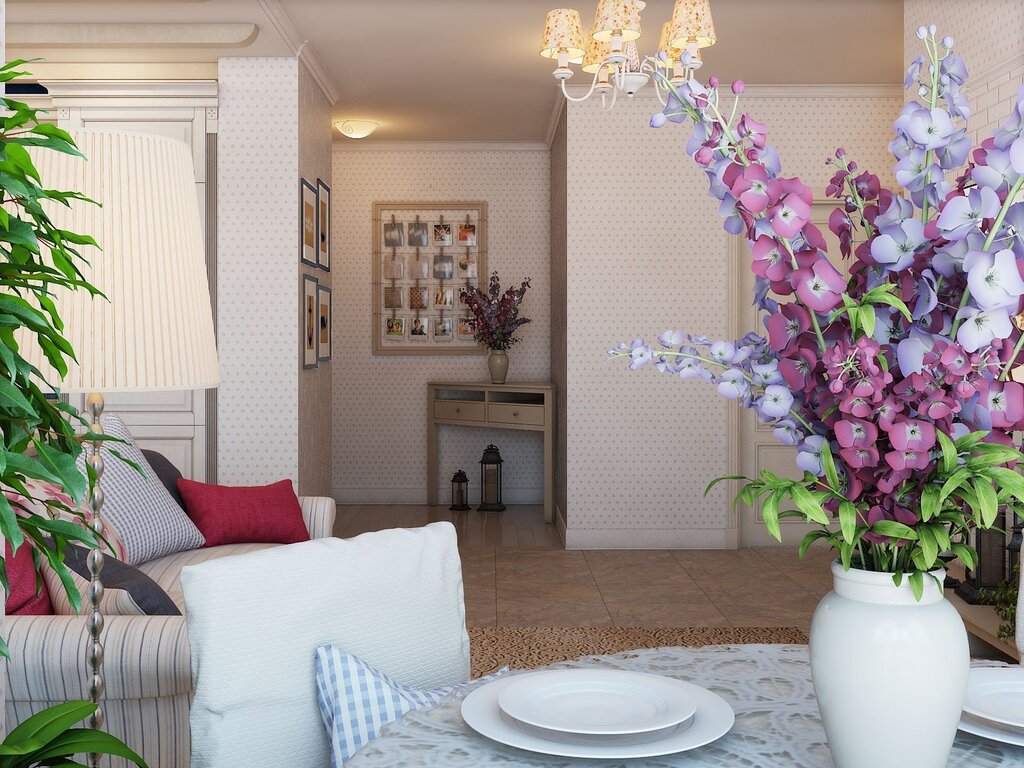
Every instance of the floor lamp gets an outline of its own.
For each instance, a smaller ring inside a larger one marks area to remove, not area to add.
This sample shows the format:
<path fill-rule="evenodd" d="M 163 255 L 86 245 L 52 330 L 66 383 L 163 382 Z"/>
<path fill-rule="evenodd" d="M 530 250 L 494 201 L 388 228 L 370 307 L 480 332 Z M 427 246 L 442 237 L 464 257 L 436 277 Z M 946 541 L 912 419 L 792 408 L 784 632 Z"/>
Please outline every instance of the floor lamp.
<path fill-rule="evenodd" d="M 164 137 L 111 131 L 72 131 L 72 135 L 86 159 L 53 152 L 33 153 L 40 177 L 48 188 L 77 191 L 102 205 L 71 201 L 71 209 L 56 205 L 49 213 L 56 227 L 93 236 L 102 250 L 83 248 L 83 255 L 89 262 L 82 272 L 106 297 L 91 298 L 85 291 L 61 291 L 54 296 L 69 340 L 78 358 L 63 381 L 28 335 L 21 344 L 24 356 L 39 368 L 45 380 L 65 393 L 87 393 L 86 407 L 94 433 L 102 434 L 103 393 L 211 388 L 220 381 L 192 154 L 187 144 Z M 90 572 L 88 630 L 89 691 L 98 706 L 104 693 L 102 632 L 104 621 L 101 611 L 103 554 L 97 546 L 87 557 Z M 87 460 L 98 478 L 89 500 L 92 531 L 102 535 L 103 465 L 99 440 L 90 443 Z M 105 718 L 99 708 L 89 724 L 101 729 Z M 92 765 L 99 765 L 99 755 L 92 755 Z"/>

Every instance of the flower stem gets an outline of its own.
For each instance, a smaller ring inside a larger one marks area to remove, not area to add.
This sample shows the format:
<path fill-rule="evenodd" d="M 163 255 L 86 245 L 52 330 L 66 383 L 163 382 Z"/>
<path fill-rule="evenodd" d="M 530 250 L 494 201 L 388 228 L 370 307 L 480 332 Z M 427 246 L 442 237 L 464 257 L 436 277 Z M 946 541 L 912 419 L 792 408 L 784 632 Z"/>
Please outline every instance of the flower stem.
<path fill-rule="evenodd" d="M 999 381 L 1005 381 L 1009 375 L 1010 371 L 1014 364 L 1018 355 L 1024 346 L 1024 332 L 1022 332 L 1016 344 L 1010 357 L 1006 363 L 998 378 Z"/>
<path fill-rule="evenodd" d="M 939 65 L 937 45 L 933 37 L 929 35 L 925 42 L 931 64 L 930 108 L 935 109 L 938 98 L 939 70 Z M 929 219 L 930 209 L 930 205 L 926 197 L 922 203 L 922 223 L 928 224 Z M 934 154 L 934 150 L 928 150 L 925 157 L 925 168 L 928 169 L 931 165 Z"/>

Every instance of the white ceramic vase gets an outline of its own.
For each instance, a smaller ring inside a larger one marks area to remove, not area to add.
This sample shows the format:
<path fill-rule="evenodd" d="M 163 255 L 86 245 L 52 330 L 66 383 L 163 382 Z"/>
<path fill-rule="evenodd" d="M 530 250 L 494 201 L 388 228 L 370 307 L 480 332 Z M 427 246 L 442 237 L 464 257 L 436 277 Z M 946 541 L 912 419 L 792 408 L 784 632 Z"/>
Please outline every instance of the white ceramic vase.
<path fill-rule="evenodd" d="M 492 384 L 504 384 L 506 380 L 509 364 L 508 352 L 504 350 L 492 350 L 489 353 L 487 362 Z"/>
<path fill-rule="evenodd" d="M 824 597 L 813 616 L 810 634 L 810 656 L 814 686 L 823 723 L 836 768 L 945 768 L 954 739 L 966 690 L 970 662 L 967 636 L 962 620 L 932 578 L 926 576 L 923 598 L 917 602 L 906 579 L 896 588 L 891 574 L 844 569 L 839 562 L 832 564 L 833 591 Z M 938 570 L 932 572 L 941 582 L 946 572 Z"/>

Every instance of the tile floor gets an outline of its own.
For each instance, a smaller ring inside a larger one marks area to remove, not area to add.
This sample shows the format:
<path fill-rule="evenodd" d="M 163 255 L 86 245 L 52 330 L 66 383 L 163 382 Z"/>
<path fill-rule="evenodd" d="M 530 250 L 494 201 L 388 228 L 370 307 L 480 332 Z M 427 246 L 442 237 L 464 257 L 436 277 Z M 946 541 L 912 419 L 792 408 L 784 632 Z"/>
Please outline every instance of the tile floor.
<path fill-rule="evenodd" d="M 814 549 L 800 562 L 794 549 L 694 550 L 627 550 L 565 551 L 553 526 L 545 525 L 538 507 L 514 507 L 499 515 L 485 515 L 477 512 L 451 513 L 445 508 L 422 506 L 339 506 L 336 535 L 344 537 L 388 527 L 410 527 L 450 519 L 458 528 L 469 626 L 794 626 L 807 631 L 816 602 L 831 589 L 830 553 Z"/>

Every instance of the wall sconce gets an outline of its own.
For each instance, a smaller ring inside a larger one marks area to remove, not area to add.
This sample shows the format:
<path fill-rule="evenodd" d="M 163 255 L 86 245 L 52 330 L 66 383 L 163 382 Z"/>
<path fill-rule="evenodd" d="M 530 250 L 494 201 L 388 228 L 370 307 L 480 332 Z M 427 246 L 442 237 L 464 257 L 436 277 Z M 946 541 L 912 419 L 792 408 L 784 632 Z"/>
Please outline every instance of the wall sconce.
<path fill-rule="evenodd" d="M 468 475 L 460 468 L 451 479 L 451 506 L 448 508 L 452 511 L 467 511 L 471 509 L 468 500 Z"/>
<path fill-rule="evenodd" d="M 374 121 L 353 119 L 335 121 L 335 126 L 340 133 L 348 138 L 359 139 L 367 137 L 373 133 L 378 127 L 378 123 Z"/>
<path fill-rule="evenodd" d="M 497 447 L 492 444 L 487 446 L 480 461 L 481 469 L 481 503 L 477 511 L 494 512 L 500 512 L 506 509 L 502 501 L 502 467 L 503 461 Z"/>

